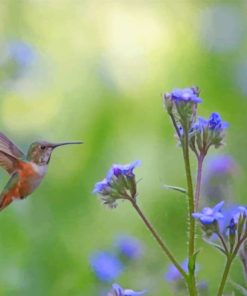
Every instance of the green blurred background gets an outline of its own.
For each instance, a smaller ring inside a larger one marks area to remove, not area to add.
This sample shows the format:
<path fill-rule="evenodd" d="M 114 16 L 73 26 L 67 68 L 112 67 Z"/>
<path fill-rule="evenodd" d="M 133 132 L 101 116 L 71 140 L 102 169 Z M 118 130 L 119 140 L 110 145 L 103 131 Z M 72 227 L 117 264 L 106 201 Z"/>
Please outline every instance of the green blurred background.
<path fill-rule="evenodd" d="M 64 147 L 54 152 L 47 176 L 37 191 L 24 201 L 15 203 L 0 214 L 0 295 L 98 295 L 99 284 L 89 265 L 89 257 L 93 251 L 111 248 L 115 236 L 120 233 L 126 233 L 139 238 L 145 247 L 144 255 L 139 261 L 129 265 L 117 281 L 123 286 L 134 289 L 147 289 L 150 295 L 175 295 L 163 278 L 168 262 L 129 204 L 123 203 L 115 210 L 106 209 L 92 193 L 94 183 L 102 179 L 112 163 L 127 163 L 136 159 L 142 160 L 142 166 L 136 170 L 137 178 L 143 179 L 139 184 L 139 202 L 144 211 L 165 238 L 181 262 L 186 256 L 186 201 L 180 194 L 164 191 L 162 183 L 185 186 L 185 180 L 181 152 L 176 143 L 171 125 L 162 105 L 162 93 L 176 87 L 199 86 L 203 102 L 199 110 L 201 115 L 208 116 L 211 111 L 218 111 L 230 124 L 226 146 L 217 151 L 231 154 L 239 165 L 240 173 L 235 177 L 233 202 L 246 203 L 246 178 L 245 171 L 247 167 L 246 147 L 247 103 L 247 24 L 246 20 L 247 1 L 152 1 L 14 0 L 1 0 L 0 5 L 0 129 L 18 144 L 25 152 L 32 140 L 43 139 L 54 141 L 81 140 L 86 141 L 83 146 Z M 219 253 L 198 239 L 202 251 L 198 257 L 200 266 L 199 279 L 209 281 L 209 295 L 215 295 L 221 274 L 224 260 Z M 237 261 L 231 272 L 231 279 L 244 285 L 241 265 Z M 1 176 L 1 188 L 6 183 L 8 176 L 3 172 Z M 15 48 L 23 44 L 27 47 L 21 54 Z"/>

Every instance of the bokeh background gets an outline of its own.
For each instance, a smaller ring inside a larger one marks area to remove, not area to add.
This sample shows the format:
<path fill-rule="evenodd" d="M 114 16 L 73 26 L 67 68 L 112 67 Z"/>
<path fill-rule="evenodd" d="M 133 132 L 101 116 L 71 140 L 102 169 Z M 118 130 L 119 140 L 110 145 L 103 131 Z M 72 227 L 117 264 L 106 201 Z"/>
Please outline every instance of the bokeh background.
<path fill-rule="evenodd" d="M 237 1 L 165 1 L 27 0 L 1 0 L 0 6 L 0 129 L 25 151 L 33 140 L 42 139 L 54 141 L 82 140 L 86 143 L 81 146 L 67 146 L 54 152 L 46 178 L 36 192 L 24 201 L 15 203 L 0 214 L 0 295 L 100 295 L 102 290 L 110 288 L 113 281 L 101 284 L 90 267 L 90 257 L 95 251 L 114 250 L 113 243 L 117 236 L 124 233 L 139 239 L 143 247 L 143 255 L 127 265 L 116 281 L 124 287 L 137 290 L 148 289 L 148 295 L 175 295 L 171 287 L 163 278 L 169 262 L 163 255 L 129 204 L 123 203 L 114 210 L 106 209 L 92 193 L 94 184 L 103 178 L 112 163 L 127 163 L 139 158 L 142 162 L 141 168 L 136 169 L 137 178 L 142 180 L 138 185 L 140 206 L 165 238 L 180 261 L 186 258 L 186 202 L 181 194 L 164 190 L 163 184 L 186 186 L 181 152 L 174 138 L 174 133 L 162 103 L 162 93 L 176 87 L 199 86 L 203 103 L 198 110 L 204 117 L 217 110 L 230 124 L 225 147 L 209 154 L 230 154 L 237 168 L 231 171 L 232 175 L 228 198 L 234 203 L 246 204 L 246 177 L 247 159 L 246 155 L 247 95 L 247 24 L 246 19 L 247 1 Z M 198 279 L 209 282 L 209 295 L 215 295 L 224 262 L 222 255 L 201 241 L 198 229 L 198 244 L 202 250 L 198 257 L 200 268 Z M 230 278 L 241 285 L 245 285 L 240 262 L 235 261 Z M 4 186 L 9 177 L 2 171 L 0 186 Z M 202 204 L 207 204 L 206 197 L 202 196 Z M 229 284 L 226 289 L 230 292 L 234 288 Z"/>

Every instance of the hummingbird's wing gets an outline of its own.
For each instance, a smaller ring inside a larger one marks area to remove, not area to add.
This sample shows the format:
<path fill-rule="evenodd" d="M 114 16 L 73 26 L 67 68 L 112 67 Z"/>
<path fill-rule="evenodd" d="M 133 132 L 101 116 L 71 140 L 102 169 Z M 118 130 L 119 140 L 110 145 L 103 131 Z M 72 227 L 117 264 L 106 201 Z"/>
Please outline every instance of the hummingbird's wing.
<path fill-rule="evenodd" d="M 9 139 L 2 133 L 0 131 L 0 151 L 5 152 L 5 153 L 15 157 L 18 158 L 23 158 L 25 156 L 23 152 Z"/>
<path fill-rule="evenodd" d="M 11 174 L 16 170 L 17 164 L 20 160 L 16 158 L 1 151 L 0 152 L 0 167 L 4 168 L 9 174 Z"/>
<path fill-rule="evenodd" d="M 16 197 L 14 193 L 16 185 L 19 180 L 19 175 L 16 171 L 11 177 L 4 188 L 1 194 L 0 195 L 0 211 L 9 205 L 14 199 L 14 198 L 18 198 L 20 197 Z"/>
<path fill-rule="evenodd" d="M 0 166 L 4 168 L 9 174 L 11 174 L 15 171 L 17 163 L 18 162 L 20 158 L 24 158 L 24 153 L 11 141 L 2 133 L 0 133 Z"/>

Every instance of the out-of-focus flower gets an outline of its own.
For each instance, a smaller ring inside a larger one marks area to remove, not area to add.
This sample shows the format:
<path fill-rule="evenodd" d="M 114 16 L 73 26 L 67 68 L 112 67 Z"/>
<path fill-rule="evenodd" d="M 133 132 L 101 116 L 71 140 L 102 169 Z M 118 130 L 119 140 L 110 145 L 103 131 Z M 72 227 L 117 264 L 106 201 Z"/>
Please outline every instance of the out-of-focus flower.
<path fill-rule="evenodd" d="M 165 280 L 168 282 L 174 282 L 179 280 L 183 280 L 183 279 L 180 273 L 176 267 L 176 266 L 172 264 L 168 266 L 168 269 L 165 275 Z M 181 263 L 181 267 L 185 270 L 183 271 L 188 272 L 188 258 L 187 258 Z"/>
<path fill-rule="evenodd" d="M 112 285 L 112 290 L 106 295 L 109 296 L 135 296 L 142 295 L 146 292 L 144 291 L 136 291 L 129 289 L 124 289 L 119 285 L 115 283 L 115 284 Z"/>
<path fill-rule="evenodd" d="M 114 164 L 109 171 L 105 179 L 95 184 L 94 189 L 92 193 L 99 194 L 104 204 L 108 205 L 110 207 L 116 207 L 117 203 L 116 203 L 118 199 L 131 199 L 135 200 L 136 196 L 136 183 L 135 176 L 133 171 L 136 167 L 140 165 L 140 161 L 135 161 L 131 163 L 126 165 Z"/>
<path fill-rule="evenodd" d="M 120 260 L 113 254 L 109 252 L 105 251 L 99 251 L 92 254 L 92 255 L 90 259 L 90 264 L 98 279 L 105 282 L 109 282 L 117 278 L 122 272 L 124 268 L 124 267 Z"/>
<path fill-rule="evenodd" d="M 233 178 L 238 172 L 238 167 L 236 163 L 233 158 L 229 155 L 216 155 L 209 158 L 205 163 L 205 167 L 203 176 L 202 181 L 202 196 L 206 198 L 208 203 L 213 203 L 218 202 L 221 200 L 225 200 L 225 201 L 230 199 L 230 197 L 234 195 L 232 191 L 233 191 L 232 184 Z"/>
<path fill-rule="evenodd" d="M 0 58 L 0 72 L 4 72 L 1 76 L 7 80 L 12 79 L 16 79 L 23 75 L 27 69 L 31 67 L 34 62 L 36 57 L 36 53 L 32 45 L 23 41 L 19 40 L 11 40 L 4 46 L 2 50 L 2 54 Z"/>
<path fill-rule="evenodd" d="M 215 222 L 216 222 L 224 217 L 222 213 L 221 214 L 221 210 L 224 204 L 224 201 L 222 201 L 216 205 L 212 208 L 208 207 L 203 208 L 201 212 L 193 213 L 192 215 L 195 219 L 199 219 L 200 222 L 204 225 L 209 225 L 214 223 Z"/>
<path fill-rule="evenodd" d="M 197 104 L 203 102 L 199 96 L 199 90 L 195 86 L 190 88 L 180 89 L 175 89 L 170 93 L 164 93 L 164 104 L 167 111 L 170 116 L 173 117 L 175 121 L 179 124 L 178 128 L 182 127 L 185 130 L 189 131 L 193 122 L 194 122 L 196 118 Z"/>
<path fill-rule="evenodd" d="M 214 52 L 221 53 L 229 51 L 234 50 L 238 47 L 242 39 L 242 36 L 244 32 L 244 14 L 237 6 L 222 3 L 215 5 L 215 4 L 207 6 L 201 12 L 199 16 L 200 23 L 199 26 L 200 30 L 199 35 L 205 48 Z"/>
<path fill-rule="evenodd" d="M 120 235 L 116 240 L 116 245 L 120 252 L 126 257 L 130 259 L 134 259 L 139 258 L 142 254 L 143 250 L 142 245 L 139 240 L 131 236 L 125 235 Z"/>
<path fill-rule="evenodd" d="M 34 60 L 35 56 L 34 50 L 32 46 L 29 44 L 25 42 L 18 40 L 11 40 L 13 41 L 9 42 L 8 47 L 9 57 L 15 60 L 15 62 L 19 65 L 23 67 L 27 67 L 31 65 Z"/>

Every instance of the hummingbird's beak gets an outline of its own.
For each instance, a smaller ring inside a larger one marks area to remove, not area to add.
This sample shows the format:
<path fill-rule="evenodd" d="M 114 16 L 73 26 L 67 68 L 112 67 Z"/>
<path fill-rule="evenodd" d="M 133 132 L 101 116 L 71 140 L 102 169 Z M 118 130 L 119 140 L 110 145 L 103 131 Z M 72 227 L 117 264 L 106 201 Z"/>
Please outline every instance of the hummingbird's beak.
<path fill-rule="evenodd" d="M 59 143 L 51 144 L 51 146 L 53 149 L 59 147 L 60 146 L 74 144 L 82 144 L 84 143 L 80 141 L 77 141 L 73 142 L 65 142 Z"/>

